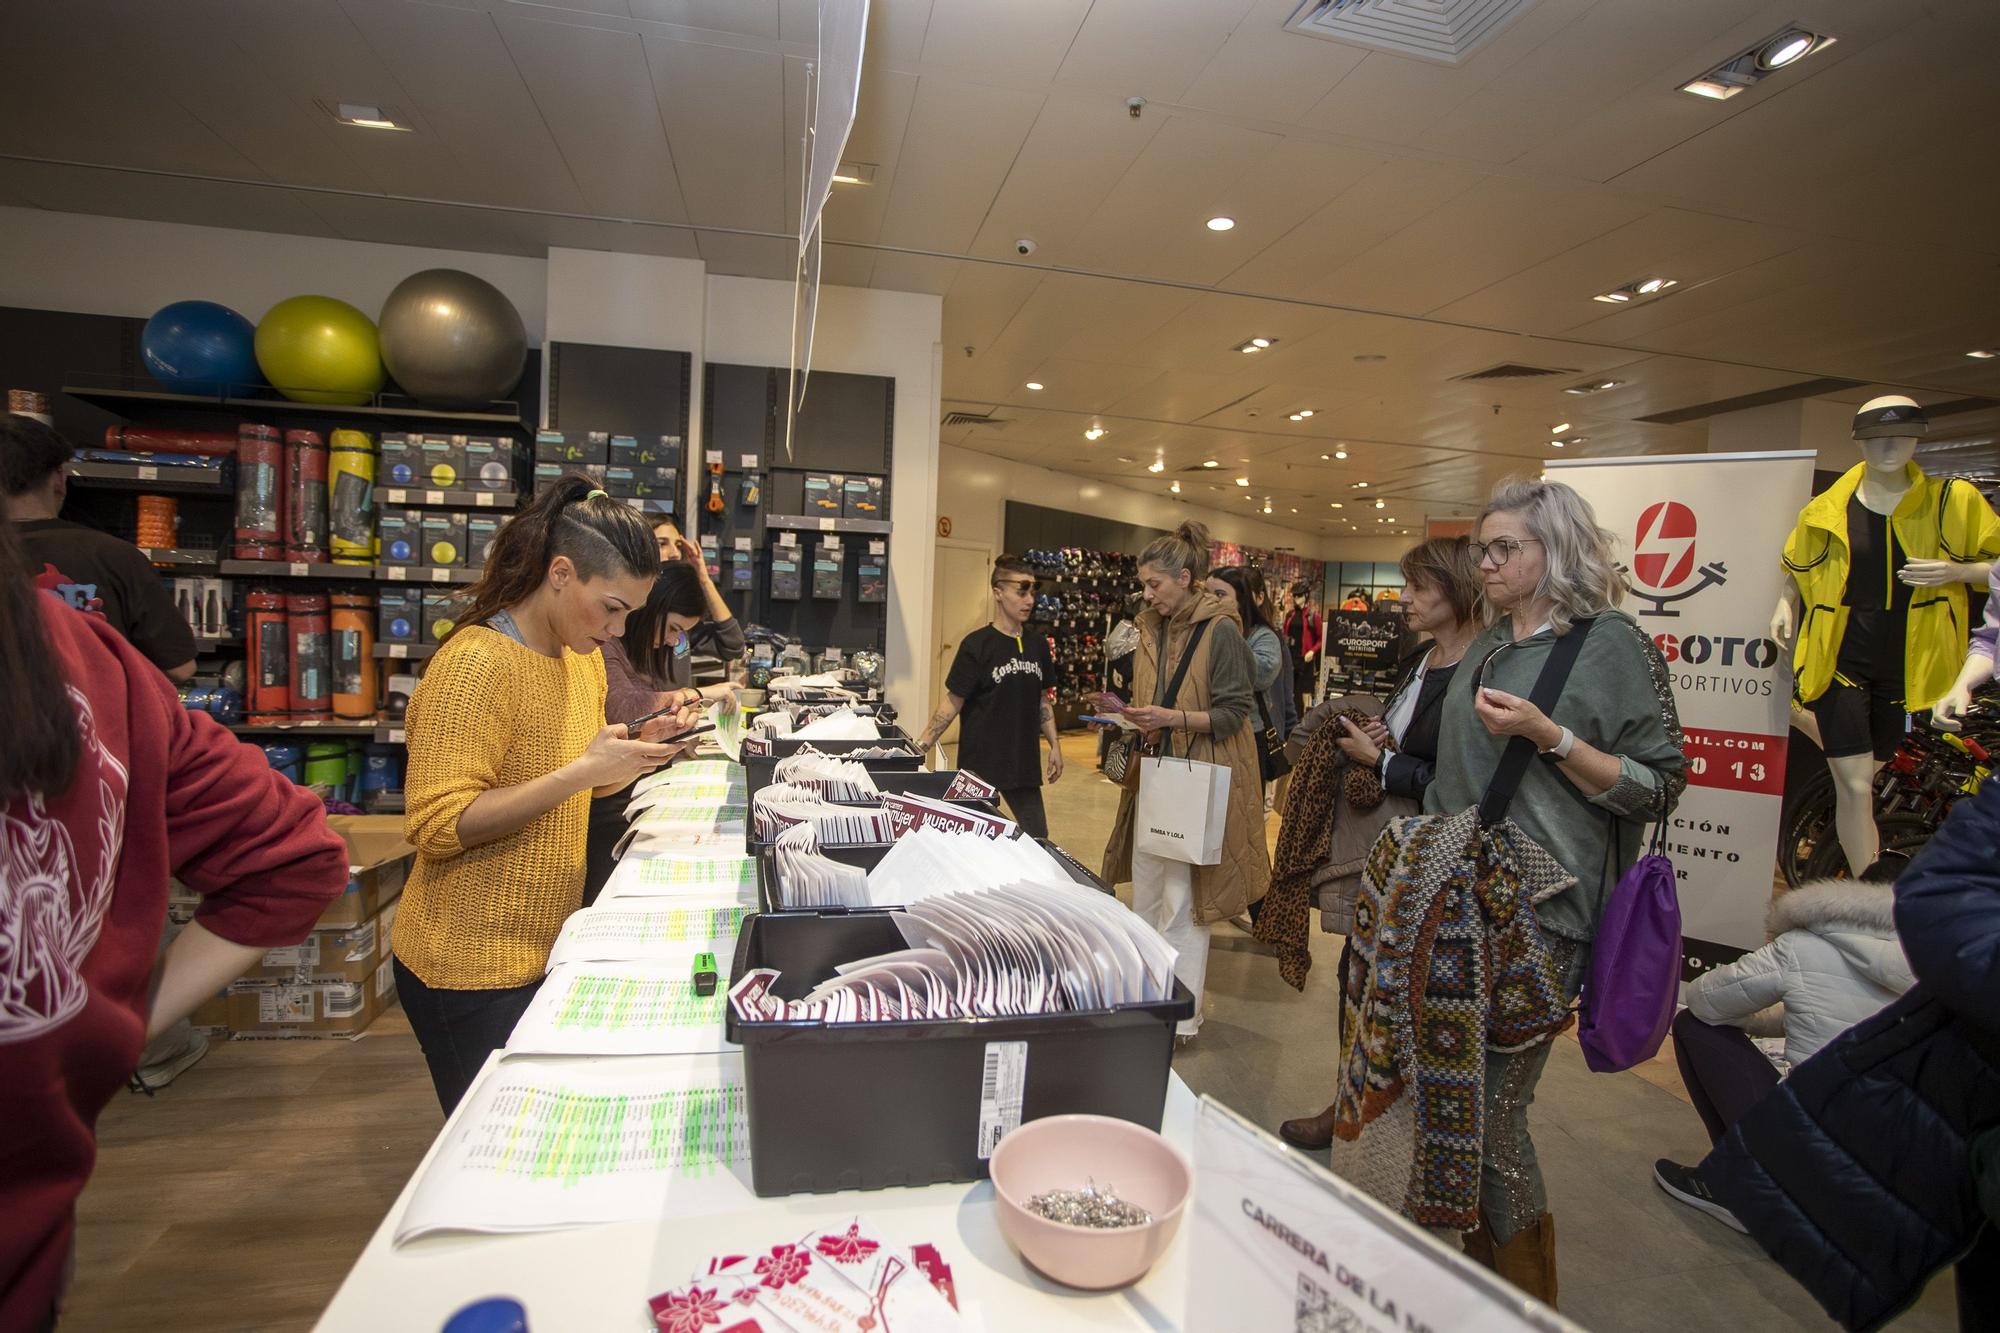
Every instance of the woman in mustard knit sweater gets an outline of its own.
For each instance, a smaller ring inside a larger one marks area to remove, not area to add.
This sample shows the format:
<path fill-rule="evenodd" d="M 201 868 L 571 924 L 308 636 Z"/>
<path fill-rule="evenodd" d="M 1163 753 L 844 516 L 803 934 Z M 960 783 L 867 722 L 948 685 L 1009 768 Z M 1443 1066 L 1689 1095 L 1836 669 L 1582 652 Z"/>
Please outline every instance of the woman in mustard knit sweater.
<path fill-rule="evenodd" d="M 673 758 L 678 749 L 659 740 L 690 725 L 684 717 L 659 718 L 630 740 L 623 725 L 606 725 L 603 645 L 622 633 L 627 612 L 644 603 L 660 568 L 653 535 L 635 510 L 574 474 L 546 491 L 500 530 L 470 607 L 433 659 L 407 710 L 406 835 L 418 850 L 393 930 L 393 963 L 398 992 L 424 1052 L 442 1108 L 449 1115 L 491 1052 L 502 1046 L 533 995 L 560 925 L 579 905 L 585 866 L 587 812 L 593 790 L 616 790 Z"/>

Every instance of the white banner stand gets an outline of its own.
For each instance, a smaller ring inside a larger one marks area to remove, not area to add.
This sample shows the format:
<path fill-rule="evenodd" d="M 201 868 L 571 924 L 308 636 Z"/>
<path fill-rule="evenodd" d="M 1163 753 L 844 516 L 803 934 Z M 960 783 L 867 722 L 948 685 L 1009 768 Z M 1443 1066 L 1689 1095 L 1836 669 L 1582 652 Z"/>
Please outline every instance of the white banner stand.
<path fill-rule="evenodd" d="M 1689 760 L 1689 784 L 1667 829 L 1666 848 L 1675 865 L 1684 926 L 1685 976 L 1719 965 L 1763 944 L 1783 798 L 1792 688 L 1792 651 L 1769 638 L 1770 617 L 1785 582 L 1780 555 L 1800 507 L 1809 499 L 1816 455 L 1809 451 L 1558 460 L 1546 464 L 1549 478 L 1575 487 L 1617 539 L 1616 556 L 1632 587 L 1624 606 L 1661 649 L 1672 677 Z"/>
<path fill-rule="evenodd" d="M 1188 1250 L 1190 1271 L 1185 1333 L 1579 1333 L 1581 1329 L 1206 1095 L 1197 1114 L 1194 1161 L 1196 1179 Z"/>

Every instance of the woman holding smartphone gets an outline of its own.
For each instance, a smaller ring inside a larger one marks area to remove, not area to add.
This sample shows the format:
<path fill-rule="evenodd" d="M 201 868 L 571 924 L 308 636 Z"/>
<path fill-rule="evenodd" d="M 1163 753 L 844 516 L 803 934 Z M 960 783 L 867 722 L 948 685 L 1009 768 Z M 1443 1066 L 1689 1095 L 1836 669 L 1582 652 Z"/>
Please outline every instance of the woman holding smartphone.
<path fill-rule="evenodd" d="M 548 952 L 564 919 L 579 906 L 584 879 L 589 798 L 593 790 L 616 791 L 673 757 L 670 719 L 657 719 L 636 739 L 605 719 L 606 675 L 600 649 L 622 632 L 628 613 L 645 603 L 660 568 L 653 535 L 638 513 L 582 475 L 569 475 L 502 527 L 468 609 L 435 657 L 409 705 L 406 835 L 418 850 L 393 931 L 393 964 L 399 995 L 423 1050 L 442 1108 L 449 1115 L 490 1053 L 504 1043 L 542 979 Z"/>

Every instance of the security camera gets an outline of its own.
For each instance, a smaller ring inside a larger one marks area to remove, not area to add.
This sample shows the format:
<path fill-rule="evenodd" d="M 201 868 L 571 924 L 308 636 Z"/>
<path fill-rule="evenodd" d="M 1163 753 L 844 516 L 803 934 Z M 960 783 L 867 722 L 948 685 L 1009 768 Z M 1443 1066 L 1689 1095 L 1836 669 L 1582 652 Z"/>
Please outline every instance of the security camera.
<path fill-rule="evenodd" d="M 1030 238 L 1023 238 L 1017 240 L 1014 247 L 1018 255 L 1025 257 L 1034 255 L 1039 249 L 1037 242 Z"/>

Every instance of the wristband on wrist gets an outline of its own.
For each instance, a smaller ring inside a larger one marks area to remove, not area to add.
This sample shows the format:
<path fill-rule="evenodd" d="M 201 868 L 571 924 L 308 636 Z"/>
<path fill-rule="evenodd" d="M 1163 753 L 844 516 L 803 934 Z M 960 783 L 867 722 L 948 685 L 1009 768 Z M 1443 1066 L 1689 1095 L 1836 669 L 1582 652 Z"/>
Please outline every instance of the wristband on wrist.
<path fill-rule="evenodd" d="M 1575 735 L 1569 727 L 1564 726 L 1560 728 L 1560 735 L 1556 743 L 1541 753 L 1558 761 L 1565 760 L 1570 756 L 1575 742 Z"/>

